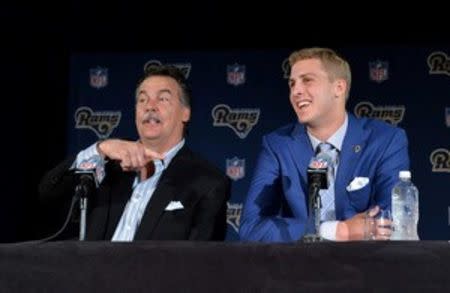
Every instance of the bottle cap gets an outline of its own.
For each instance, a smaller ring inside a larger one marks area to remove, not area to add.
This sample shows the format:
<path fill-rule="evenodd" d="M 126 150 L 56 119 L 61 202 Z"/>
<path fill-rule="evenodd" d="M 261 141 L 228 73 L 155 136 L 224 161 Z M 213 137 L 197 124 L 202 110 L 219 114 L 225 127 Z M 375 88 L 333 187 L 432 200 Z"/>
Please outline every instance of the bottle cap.
<path fill-rule="evenodd" d="M 403 170 L 399 172 L 399 178 L 406 179 L 410 179 L 411 177 L 411 172 L 407 170 Z"/>

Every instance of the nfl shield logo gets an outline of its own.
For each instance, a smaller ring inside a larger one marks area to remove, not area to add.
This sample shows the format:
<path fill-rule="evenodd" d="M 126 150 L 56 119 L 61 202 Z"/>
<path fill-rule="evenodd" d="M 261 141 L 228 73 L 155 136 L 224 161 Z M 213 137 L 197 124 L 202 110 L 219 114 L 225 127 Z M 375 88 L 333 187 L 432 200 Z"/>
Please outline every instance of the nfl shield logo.
<path fill-rule="evenodd" d="M 450 107 L 447 107 L 446 110 L 446 123 L 447 127 L 450 127 Z"/>
<path fill-rule="evenodd" d="M 245 83 L 245 65 L 233 64 L 235 65 L 227 65 L 227 83 L 231 84 L 232 85 L 237 86 Z"/>
<path fill-rule="evenodd" d="M 388 66 L 389 66 L 388 62 L 378 60 L 374 62 L 369 62 L 369 70 L 370 80 L 380 83 L 388 79 Z"/>
<path fill-rule="evenodd" d="M 90 85 L 95 88 L 99 89 L 106 86 L 108 83 L 108 69 L 106 68 L 96 67 L 98 68 L 91 68 L 90 71 Z"/>
<path fill-rule="evenodd" d="M 226 173 L 231 179 L 236 181 L 237 180 L 243 178 L 245 175 L 245 159 L 239 159 L 235 157 L 231 159 L 226 159 Z"/>

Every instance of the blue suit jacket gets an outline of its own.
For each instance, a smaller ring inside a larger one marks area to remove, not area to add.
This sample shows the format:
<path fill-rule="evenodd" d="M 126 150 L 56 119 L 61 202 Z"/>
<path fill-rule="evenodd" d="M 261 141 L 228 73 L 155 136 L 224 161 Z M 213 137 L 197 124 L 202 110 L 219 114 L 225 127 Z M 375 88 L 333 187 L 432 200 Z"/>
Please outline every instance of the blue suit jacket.
<path fill-rule="evenodd" d="M 262 144 L 262 150 L 259 156 L 245 204 L 241 220 L 240 234 L 241 240 L 273 242 L 285 242 L 298 240 L 306 233 L 308 212 L 307 208 L 308 196 L 307 167 L 313 155 L 313 149 L 304 125 L 297 123 L 293 123 L 277 130 L 263 137 Z M 390 208 L 391 202 L 391 190 L 398 178 L 399 170 L 409 170 L 408 142 L 404 130 L 390 125 L 382 121 L 369 119 L 358 119 L 349 113 L 348 127 L 341 150 L 335 184 L 335 207 L 337 220 L 345 220 L 377 204 L 384 208 Z M 367 177 L 371 181 L 361 189 L 349 192 L 345 189 L 355 177 Z"/>

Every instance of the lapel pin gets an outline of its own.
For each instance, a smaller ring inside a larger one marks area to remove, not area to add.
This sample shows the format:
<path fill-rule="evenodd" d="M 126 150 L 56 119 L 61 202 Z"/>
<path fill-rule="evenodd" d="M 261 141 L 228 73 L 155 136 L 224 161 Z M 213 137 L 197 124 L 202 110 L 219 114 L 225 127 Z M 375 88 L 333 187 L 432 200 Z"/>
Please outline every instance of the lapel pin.
<path fill-rule="evenodd" d="M 357 153 L 361 151 L 361 146 L 359 145 L 355 145 L 354 148 L 354 152 Z"/>

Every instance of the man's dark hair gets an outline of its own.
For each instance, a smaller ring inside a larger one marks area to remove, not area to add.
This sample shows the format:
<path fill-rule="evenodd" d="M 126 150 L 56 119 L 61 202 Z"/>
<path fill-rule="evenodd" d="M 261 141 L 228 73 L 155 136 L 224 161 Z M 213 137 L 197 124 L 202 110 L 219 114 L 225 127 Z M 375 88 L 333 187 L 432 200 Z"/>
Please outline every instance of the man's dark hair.
<path fill-rule="evenodd" d="M 192 99 L 191 94 L 191 90 L 182 71 L 178 67 L 171 65 L 156 65 L 154 66 L 150 66 L 146 68 L 144 74 L 138 82 L 136 89 L 137 90 L 144 80 L 150 77 L 155 76 L 165 76 L 173 78 L 179 85 L 181 89 L 181 95 L 180 100 L 183 105 L 191 109 L 191 101 Z"/>

